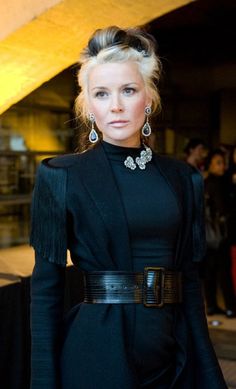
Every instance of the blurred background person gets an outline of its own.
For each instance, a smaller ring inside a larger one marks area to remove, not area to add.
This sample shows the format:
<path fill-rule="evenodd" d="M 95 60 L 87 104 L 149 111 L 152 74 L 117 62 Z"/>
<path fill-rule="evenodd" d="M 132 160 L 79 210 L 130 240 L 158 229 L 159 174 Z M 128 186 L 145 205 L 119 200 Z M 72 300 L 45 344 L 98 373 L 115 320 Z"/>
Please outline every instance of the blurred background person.
<path fill-rule="evenodd" d="M 227 224 L 230 210 L 229 207 L 229 187 L 225 173 L 225 157 L 222 150 L 218 149 L 211 151 L 207 160 L 208 176 L 205 180 L 206 210 L 206 216 L 214 223 L 215 235 L 215 241 L 210 241 L 207 233 L 208 247 L 203 269 L 204 283 L 204 287 L 207 311 L 207 315 L 220 314 L 224 314 L 229 318 L 236 317 L 236 304 L 232 281 L 230 247 Z M 221 309 L 217 302 L 217 287 L 220 287 L 225 306 L 225 310 Z"/>
<path fill-rule="evenodd" d="M 204 161 L 207 154 L 207 151 L 205 143 L 202 139 L 198 138 L 191 138 L 185 147 L 184 150 L 186 157 L 185 161 L 192 166 L 200 170 L 204 170 Z"/>

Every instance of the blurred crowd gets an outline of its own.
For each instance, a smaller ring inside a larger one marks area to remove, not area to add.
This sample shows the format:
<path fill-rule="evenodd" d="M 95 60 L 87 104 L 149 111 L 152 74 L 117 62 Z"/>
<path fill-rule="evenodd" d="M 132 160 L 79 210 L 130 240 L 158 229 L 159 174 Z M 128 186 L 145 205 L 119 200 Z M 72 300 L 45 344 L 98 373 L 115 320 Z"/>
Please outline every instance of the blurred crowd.
<path fill-rule="evenodd" d="M 205 196 L 205 216 L 206 230 L 207 250 L 205 259 L 202 263 L 201 272 L 205 297 L 207 315 L 222 314 L 229 318 L 236 317 L 236 292 L 233 285 L 232 265 L 235 259 L 232 254 L 233 249 L 236 245 L 236 146 L 228 148 L 222 145 L 216 149 L 210 150 L 202 139 L 194 138 L 189 141 L 184 150 L 186 157 L 186 162 L 196 169 L 200 170 L 204 178 Z"/>

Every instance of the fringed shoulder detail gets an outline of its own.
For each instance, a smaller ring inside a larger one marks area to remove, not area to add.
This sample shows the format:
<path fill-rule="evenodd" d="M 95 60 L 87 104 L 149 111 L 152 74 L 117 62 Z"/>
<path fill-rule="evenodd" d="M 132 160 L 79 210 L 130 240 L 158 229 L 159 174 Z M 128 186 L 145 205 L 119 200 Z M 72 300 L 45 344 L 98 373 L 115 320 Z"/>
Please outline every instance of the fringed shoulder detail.
<path fill-rule="evenodd" d="M 49 162 L 51 158 L 47 158 L 41 162 L 37 170 L 35 185 L 32 196 L 31 215 L 30 246 L 33 246 L 36 252 L 37 252 L 46 259 L 51 262 L 62 266 L 66 266 L 67 258 L 67 244 L 66 211 L 66 198 L 67 176 L 67 169 L 63 168 L 55 167 L 50 166 Z"/>
<path fill-rule="evenodd" d="M 204 258 L 206 250 L 205 222 L 204 194 L 204 183 L 203 178 L 198 170 L 194 169 L 191 175 L 193 187 L 194 204 L 193 221 L 192 229 L 193 239 L 193 262 L 200 262 Z"/>

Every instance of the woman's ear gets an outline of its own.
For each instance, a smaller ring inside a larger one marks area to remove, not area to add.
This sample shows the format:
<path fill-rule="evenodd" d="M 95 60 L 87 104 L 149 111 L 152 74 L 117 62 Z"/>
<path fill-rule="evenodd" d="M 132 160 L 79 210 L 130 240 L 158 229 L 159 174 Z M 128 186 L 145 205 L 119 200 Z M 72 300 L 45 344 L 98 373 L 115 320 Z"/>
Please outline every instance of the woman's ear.
<path fill-rule="evenodd" d="M 152 105 L 152 95 L 151 97 L 150 93 L 148 93 L 146 99 L 145 106 L 149 106 L 151 109 Z"/>

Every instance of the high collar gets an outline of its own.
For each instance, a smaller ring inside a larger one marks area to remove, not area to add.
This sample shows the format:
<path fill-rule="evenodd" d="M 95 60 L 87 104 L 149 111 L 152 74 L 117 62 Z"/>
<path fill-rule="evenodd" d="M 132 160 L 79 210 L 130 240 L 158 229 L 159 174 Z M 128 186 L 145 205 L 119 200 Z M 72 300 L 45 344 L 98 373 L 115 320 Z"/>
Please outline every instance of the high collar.
<path fill-rule="evenodd" d="M 124 162 L 123 161 L 129 156 L 133 157 L 134 159 L 139 156 L 142 150 L 146 150 L 143 144 L 140 145 L 142 146 L 137 147 L 128 147 L 117 145 L 112 144 L 103 140 L 102 139 L 101 144 L 109 160 L 120 161 Z"/>

